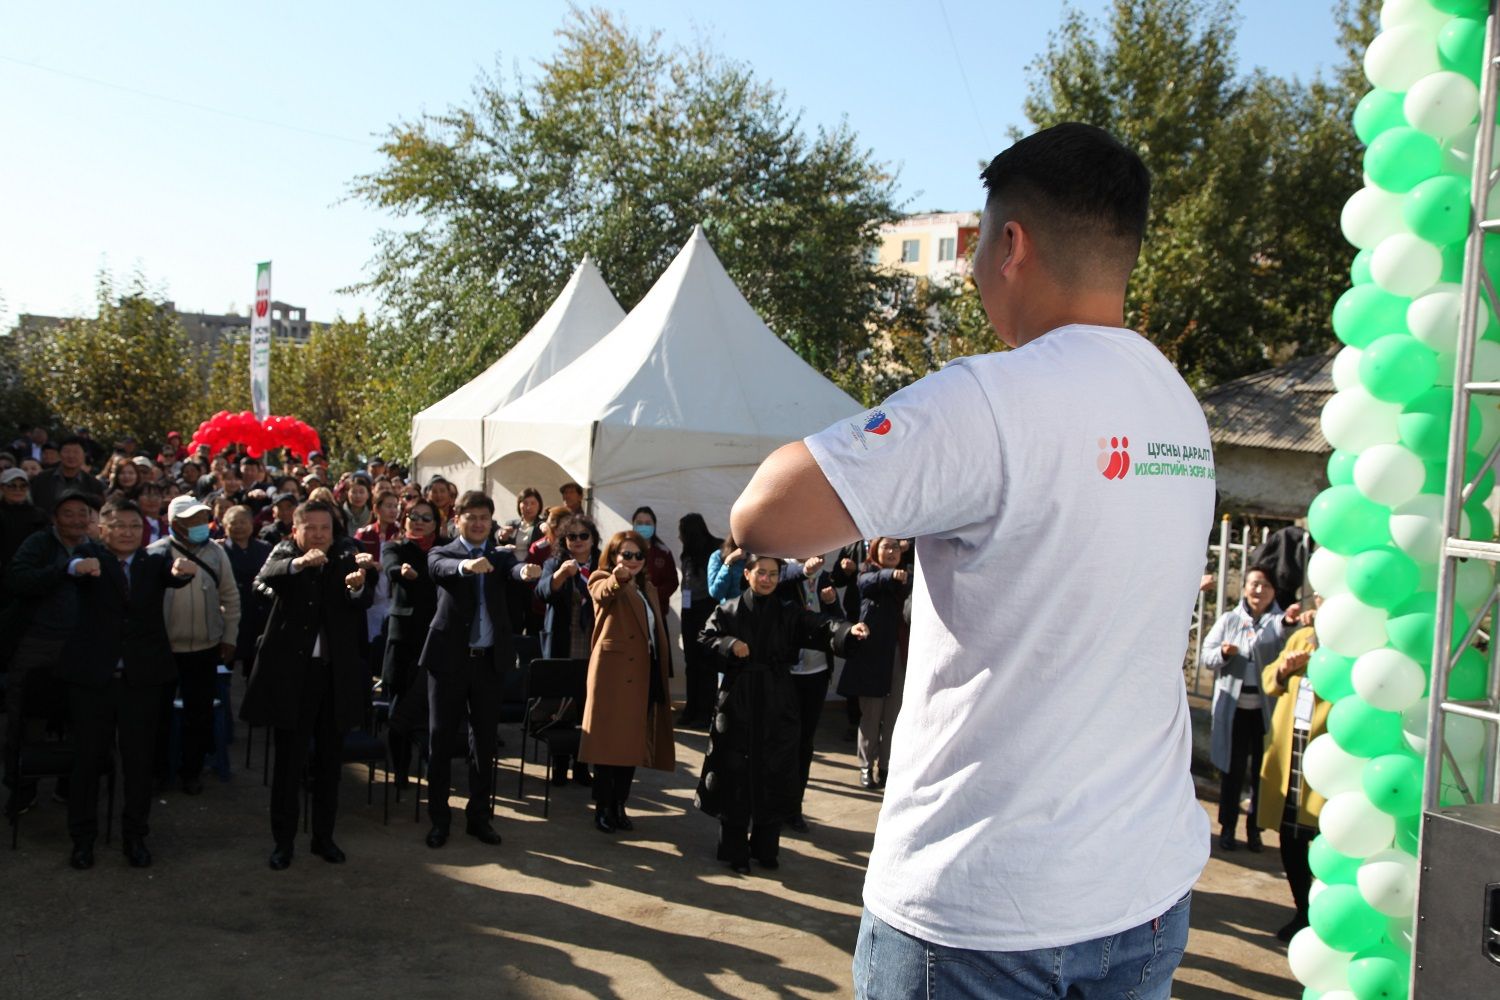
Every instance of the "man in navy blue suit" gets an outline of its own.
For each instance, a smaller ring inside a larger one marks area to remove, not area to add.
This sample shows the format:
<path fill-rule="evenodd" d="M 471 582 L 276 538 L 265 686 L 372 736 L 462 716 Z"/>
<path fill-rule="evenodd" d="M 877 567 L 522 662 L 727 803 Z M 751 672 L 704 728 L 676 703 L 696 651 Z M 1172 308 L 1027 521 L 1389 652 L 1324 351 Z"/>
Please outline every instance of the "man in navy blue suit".
<path fill-rule="evenodd" d="M 502 839 L 492 826 L 489 799 L 504 673 L 516 664 L 507 606 L 506 580 L 534 581 L 541 568 L 518 561 L 511 550 L 496 548 L 491 537 L 494 507 L 491 497 L 474 489 L 463 494 L 456 507 L 459 538 L 428 553 L 430 575 L 438 588 L 437 608 L 419 662 L 428 672 L 430 753 L 429 779 L 429 817 L 432 825 L 425 841 L 430 848 L 440 848 L 447 842 L 452 815 L 448 800 L 452 756 L 461 720 L 467 718 L 470 730 L 468 799 L 465 831 L 485 844 L 498 845 Z"/>
<path fill-rule="evenodd" d="M 77 751 L 69 789 L 68 824 L 73 846 L 69 864 L 80 870 L 91 868 L 98 827 L 98 789 L 101 764 L 112 756 L 117 735 L 124 790 L 122 836 L 125 856 L 132 867 L 148 867 L 153 859 L 145 844 L 148 828 L 155 735 L 166 685 L 176 680 L 177 672 L 165 625 L 163 602 L 166 589 L 184 586 L 198 570 L 192 560 L 141 550 L 143 515 L 135 502 L 114 499 L 103 506 L 100 516 L 101 542 L 86 542 L 69 563 L 68 572 L 78 589 L 81 628 L 75 631 L 57 668 L 57 676 L 68 683 L 70 710 Z"/>

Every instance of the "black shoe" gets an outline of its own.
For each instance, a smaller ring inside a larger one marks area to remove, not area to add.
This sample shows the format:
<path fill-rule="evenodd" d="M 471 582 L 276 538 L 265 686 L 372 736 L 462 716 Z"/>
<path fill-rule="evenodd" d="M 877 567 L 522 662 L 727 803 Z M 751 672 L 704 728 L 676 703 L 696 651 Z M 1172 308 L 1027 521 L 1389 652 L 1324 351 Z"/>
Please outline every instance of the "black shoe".
<path fill-rule="evenodd" d="M 755 859 L 757 864 L 761 867 L 767 870 L 775 870 L 779 869 L 779 860 L 773 856 L 772 858 L 764 859 L 759 858 Z"/>
<path fill-rule="evenodd" d="M 572 780 L 576 783 L 585 787 L 590 787 L 594 784 L 592 775 L 586 766 L 575 766 L 572 773 Z"/>
<path fill-rule="evenodd" d="M 152 865 L 152 856 L 141 838 L 124 838 L 123 843 L 123 851 L 129 865 L 135 868 L 146 868 Z"/>
<path fill-rule="evenodd" d="M 803 816 L 800 813 L 790 818 L 787 822 L 788 828 L 797 833 L 802 834 L 808 833 L 810 828 Z"/>
<path fill-rule="evenodd" d="M 184 776 L 181 781 L 181 788 L 183 793 L 192 796 L 200 795 L 203 790 L 203 786 L 199 777 L 195 776 Z"/>
<path fill-rule="evenodd" d="M 633 823 L 626 815 L 623 805 L 617 805 L 611 810 L 610 820 L 613 826 L 618 830 L 628 832 L 634 829 Z"/>
<path fill-rule="evenodd" d="M 1263 849 L 1263 842 L 1259 830 L 1252 827 L 1247 836 L 1246 846 L 1248 850 L 1253 853 L 1262 853 Z"/>
<path fill-rule="evenodd" d="M 860 771 L 859 780 L 860 786 L 865 789 L 873 789 L 877 787 L 872 774 L 869 769 L 862 768 Z"/>
<path fill-rule="evenodd" d="M 92 845 L 75 844 L 69 858 L 69 864 L 73 869 L 81 871 L 91 869 L 94 865 L 94 857 Z"/>
<path fill-rule="evenodd" d="M 290 846 L 284 847 L 278 845 L 274 848 L 269 857 L 269 867 L 275 871 L 285 870 L 292 863 L 293 850 Z"/>
<path fill-rule="evenodd" d="M 1308 926 L 1308 920 L 1304 914 L 1299 914 L 1276 932 L 1277 939 L 1283 942 L 1289 942 L 1299 932 Z"/>
<path fill-rule="evenodd" d="M 876 780 L 875 785 L 877 789 L 884 789 L 886 786 L 888 775 L 886 772 L 882 771 Z"/>
<path fill-rule="evenodd" d="M 1221 849 L 1227 852 L 1231 852 L 1237 850 L 1237 843 L 1234 833 L 1230 830 L 1225 829 L 1221 834 L 1219 838 L 1219 845 Z"/>
<path fill-rule="evenodd" d="M 730 863 L 731 870 L 740 875 L 749 875 L 751 871 L 748 861 L 735 861 Z"/>
<path fill-rule="evenodd" d="M 501 844 L 502 838 L 489 822 L 466 824 L 466 833 L 484 844 L 493 846 Z"/>
<path fill-rule="evenodd" d="M 449 831 L 448 827 L 434 825 L 429 831 L 425 839 L 425 843 L 429 848 L 436 849 L 443 847 L 447 842 L 449 835 Z"/>
<path fill-rule="evenodd" d="M 7 818 L 13 821 L 36 806 L 38 799 L 37 787 L 33 786 L 28 789 L 12 792 L 5 807 L 5 814 Z"/>
<path fill-rule="evenodd" d="M 616 828 L 612 822 L 608 813 L 602 809 L 598 809 L 595 814 L 594 821 L 594 825 L 597 830 L 603 833 L 612 834 L 616 832 Z"/>
<path fill-rule="evenodd" d="M 554 770 L 551 777 L 551 781 L 554 786 L 566 786 L 568 783 L 568 778 L 566 770 Z"/>
<path fill-rule="evenodd" d="M 328 863 L 338 864 L 346 862 L 346 855 L 331 839 L 324 841 L 314 841 L 311 846 L 312 853 L 323 858 Z"/>

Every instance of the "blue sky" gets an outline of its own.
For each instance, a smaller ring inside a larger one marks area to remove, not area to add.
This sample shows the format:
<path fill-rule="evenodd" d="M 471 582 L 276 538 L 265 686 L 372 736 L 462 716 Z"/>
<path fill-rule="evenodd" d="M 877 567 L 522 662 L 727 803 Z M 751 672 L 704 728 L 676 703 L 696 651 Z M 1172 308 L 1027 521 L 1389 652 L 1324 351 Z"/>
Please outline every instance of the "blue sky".
<path fill-rule="evenodd" d="M 377 138 L 392 122 L 463 101 L 478 72 L 499 65 L 528 75 L 553 49 L 567 6 L 553 0 L 518 3 L 138 3 L 12 3 L 0 8 L 0 129 L 6 137 L 0 170 L 0 330 L 19 313 L 92 314 L 96 272 L 106 266 L 119 277 L 138 271 L 186 310 L 244 309 L 252 297 L 256 261 L 274 260 L 274 297 L 308 307 L 314 320 L 353 314 L 374 302 L 335 291 L 361 278 L 377 229 L 393 221 L 345 198 L 350 178 L 378 167 Z M 809 125 L 847 120 L 878 158 L 897 167 L 909 210 L 972 208 L 979 202 L 976 163 L 1002 149 L 1008 127 L 1021 125 L 1026 70 L 1060 20 L 1062 4 L 1053 0 L 946 0 L 718 3 L 680 0 L 628 0 L 608 6 L 635 28 L 658 28 L 669 43 L 703 38 L 780 88 Z M 1241 0 L 1239 65 L 1305 78 L 1338 64 L 1330 0 Z M 1104 13 L 1108 0 L 1077 0 L 1085 12 Z"/>

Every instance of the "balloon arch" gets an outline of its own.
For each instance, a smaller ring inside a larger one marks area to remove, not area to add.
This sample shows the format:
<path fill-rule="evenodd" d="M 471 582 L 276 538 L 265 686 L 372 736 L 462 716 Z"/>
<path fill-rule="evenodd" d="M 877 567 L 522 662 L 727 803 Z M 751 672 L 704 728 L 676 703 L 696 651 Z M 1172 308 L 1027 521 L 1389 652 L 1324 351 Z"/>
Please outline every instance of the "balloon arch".
<path fill-rule="evenodd" d="M 278 448 L 287 448 L 304 462 L 312 451 L 322 451 L 318 433 L 305 422 L 289 416 L 271 416 L 261 422 L 249 411 L 233 414 L 221 410 L 198 426 L 189 445 L 190 451 L 206 444 L 212 452 L 217 453 L 232 444 L 244 444 L 247 456 L 261 458 L 266 451 Z"/>

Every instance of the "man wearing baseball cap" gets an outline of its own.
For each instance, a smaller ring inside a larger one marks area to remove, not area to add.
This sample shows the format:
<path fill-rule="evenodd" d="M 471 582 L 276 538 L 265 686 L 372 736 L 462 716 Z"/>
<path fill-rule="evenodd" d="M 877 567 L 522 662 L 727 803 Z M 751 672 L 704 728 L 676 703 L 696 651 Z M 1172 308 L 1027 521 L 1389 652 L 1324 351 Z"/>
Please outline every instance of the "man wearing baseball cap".
<path fill-rule="evenodd" d="M 151 545 L 147 551 L 164 555 L 169 562 L 182 557 L 197 565 L 197 574 L 186 586 L 169 591 L 165 603 L 167 633 L 177 668 L 179 694 L 182 700 L 182 750 L 179 774 L 183 791 L 190 795 L 200 794 L 203 763 L 213 746 L 212 702 L 214 697 L 217 664 L 233 660 L 241 612 L 239 593 L 227 553 L 209 539 L 211 509 L 189 494 L 173 498 L 168 509 L 170 535 Z M 159 737 L 157 759 L 158 773 L 166 771 L 166 753 Z"/>

